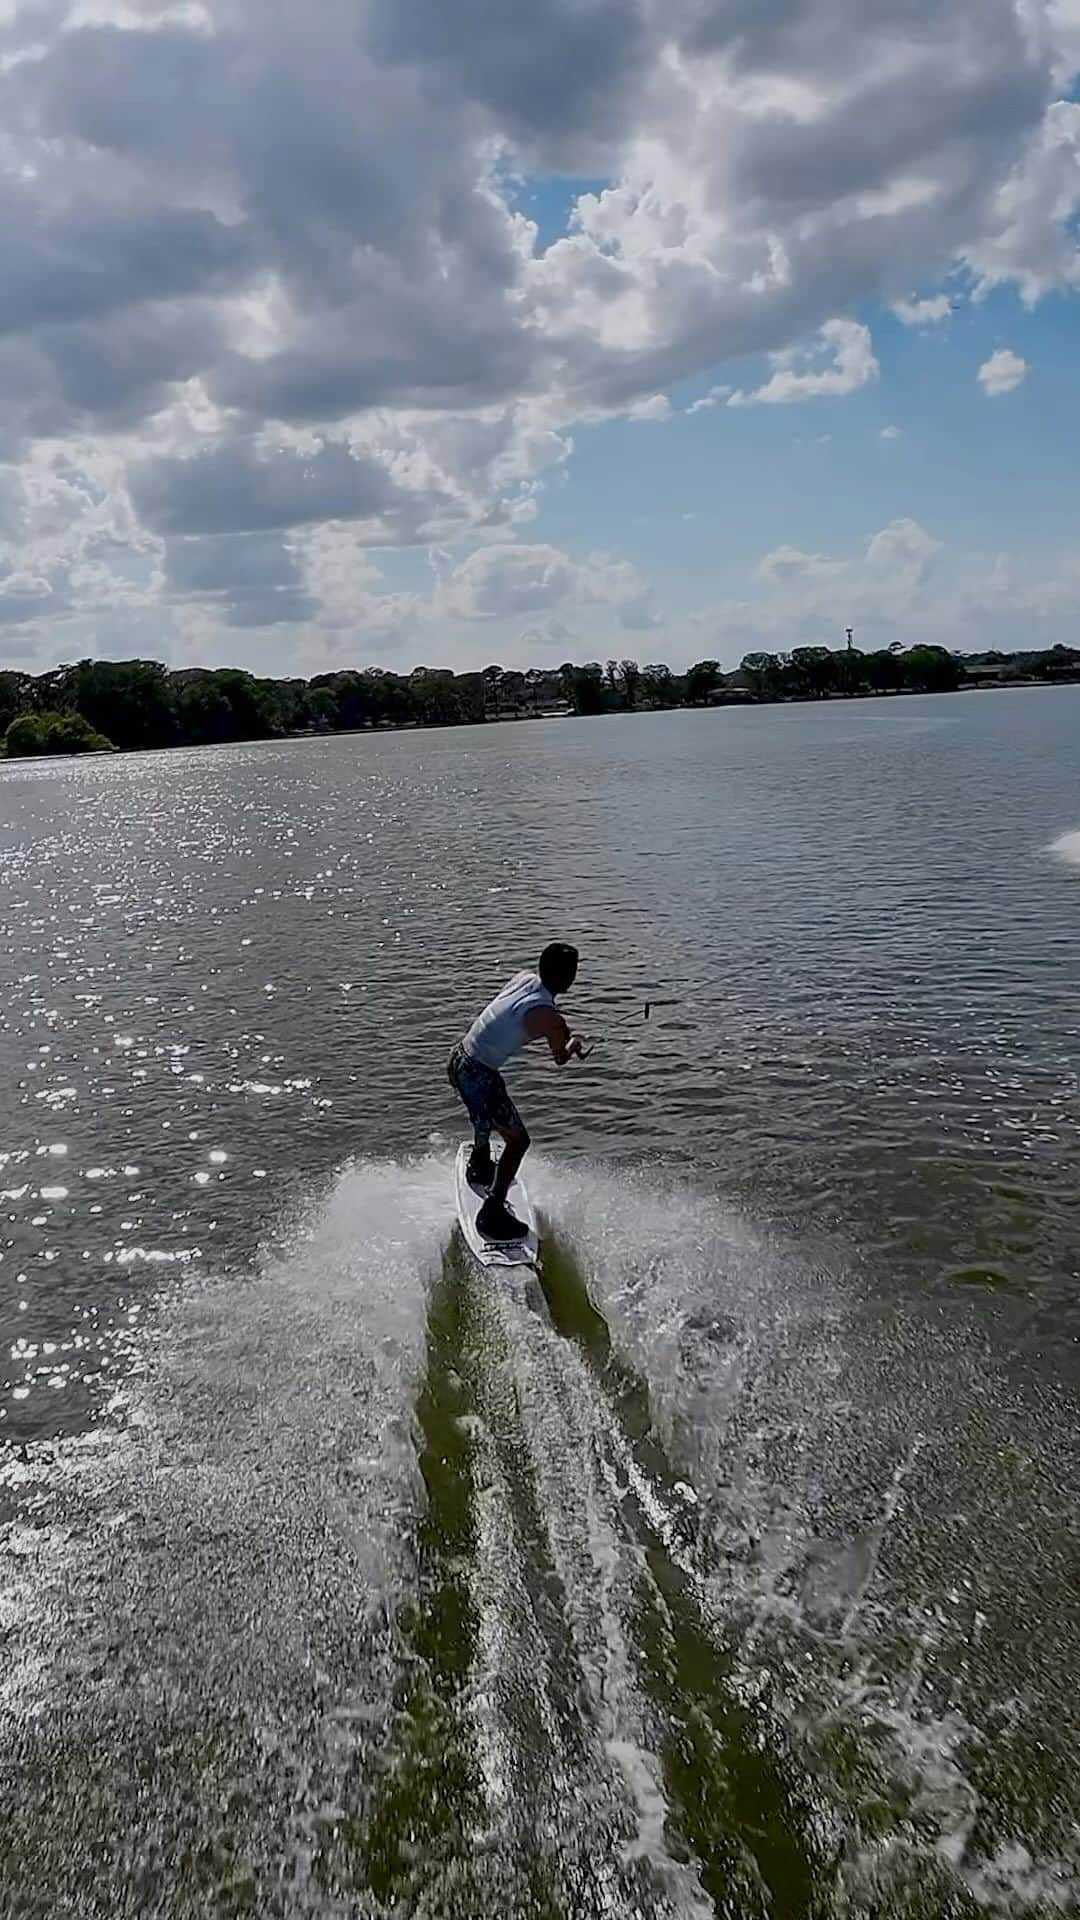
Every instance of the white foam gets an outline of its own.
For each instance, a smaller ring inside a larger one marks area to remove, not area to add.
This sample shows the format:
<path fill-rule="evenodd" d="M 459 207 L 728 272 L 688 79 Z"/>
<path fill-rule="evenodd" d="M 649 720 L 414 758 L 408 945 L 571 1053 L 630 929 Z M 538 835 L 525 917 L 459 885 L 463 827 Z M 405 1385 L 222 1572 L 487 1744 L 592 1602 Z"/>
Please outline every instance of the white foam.
<path fill-rule="evenodd" d="M 1080 830 L 1073 830 L 1063 834 L 1050 845 L 1048 851 L 1065 864 L 1080 867 Z"/>
<path fill-rule="evenodd" d="M 977 1899 L 992 1911 L 1014 1914 L 1035 1906 L 1043 1913 L 1076 1911 L 1077 1883 L 1066 1864 L 1057 1861 L 1039 1863 L 1022 1843 L 1014 1842 L 1000 1847 L 992 1858 L 970 1868 L 961 1867 L 961 1874 Z"/>
<path fill-rule="evenodd" d="M 895 1626 L 911 1626 L 879 1565 L 919 1487 L 920 1450 L 904 1423 L 878 1463 L 878 1507 L 855 1488 L 860 1534 L 845 1526 L 843 1459 L 865 1433 L 853 1417 L 879 1380 L 876 1348 L 867 1374 L 852 1313 L 857 1287 L 676 1180 L 533 1159 L 529 1178 L 611 1334 L 612 1367 L 571 1329 L 556 1339 L 536 1281 L 499 1284 L 471 1269 L 465 1287 L 467 1332 L 438 1362 L 469 1375 L 459 1425 L 472 1442 L 476 1541 L 467 1569 L 479 1627 L 469 1704 L 492 1841 L 513 1845 L 529 1761 L 520 1726 L 539 1726 L 550 1761 L 542 1818 L 563 1828 L 568 1860 L 604 1826 L 628 1836 L 619 1859 L 628 1876 L 644 1864 L 680 1916 L 706 1912 L 694 1869 L 667 1850 L 671 1807 L 659 1755 L 666 1706 L 648 1676 L 663 1656 L 639 1637 L 640 1591 L 648 1553 L 661 1550 L 683 1579 L 695 1628 L 724 1646 L 733 1694 L 753 1703 L 767 1741 L 769 1685 L 784 1691 L 787 1737 L 827 1756 L 837 1724 L 857 1733 L 865 1767 L 886 1798 L 895 1785 L 920 1812 L 917 1842 L 896 1830 L 857 1865 L 868 1879 L 937 1864 L 993 1910 L 1064 1910 L 1075 1891 L 1068 1862 L 1040 1858 L 1021 1834 L 995 1834 L 982 1858 L 971 1850 L 979 1796 L 964 1766 L 979 1733 L 923 1683 L 941 1624 L 934 1595 L 907 1672 L 887 1673 L 878 1660 Z M 184 1287 L 161 1316 L 153 1362 L 134 1394 L 130 1435 L 99 1448 L 112 1465 L 89 1538 L 115 1537 L 112 1569 L 91 1580 L 72 1563 L 94 1549 L 50 1538 L 0 1592 L 0 1622 L 22 1664 L 0 1680 L 0 1703 L 27 1717 L 78 1670 L 65 1591 L 74 1592 L 97 1701 L 111 1673 L 113 1579 L 124 1594 L 145 1558 L 157 1571 L 133 1653 L 149 1670 L 164 1647 L 196 1699 L 229 1698 L 233 1670 L 257 1714 L 268 1701 L 310 1784 L 312 1820 L 338 1818 L 361 1747 L 385 1721 L 400 1669 L 395 1609 L 415 1591 L 414 1535 L 423 1500 L 414 1421 L 430 1332 L 426 1314 L 454 1222 L 451 1148 L 403 1165 L 362 1162 L 347 1168 L 251 1274 Z M 348 1673 L 317 1679 L 324 1616 L 351 1648 Z M 273 1845 L 299 1861 L 304 1817 Z M 648 1405 L 648 1450 L 635 1424 Z M 535 1498 L 535 1526 L 519 1495 Z"/>

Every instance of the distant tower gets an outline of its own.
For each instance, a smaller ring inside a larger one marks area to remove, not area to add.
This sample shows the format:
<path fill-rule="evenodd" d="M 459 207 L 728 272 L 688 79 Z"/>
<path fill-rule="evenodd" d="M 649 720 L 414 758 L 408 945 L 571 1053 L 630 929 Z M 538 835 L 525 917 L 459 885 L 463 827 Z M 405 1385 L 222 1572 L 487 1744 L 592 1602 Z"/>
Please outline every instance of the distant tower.
<path fill-rule="evenodd" d="M 853 641 L 854 629 L 850 627 L 846 628 L 847 649 L 849 653 L 853 650 Z"/>

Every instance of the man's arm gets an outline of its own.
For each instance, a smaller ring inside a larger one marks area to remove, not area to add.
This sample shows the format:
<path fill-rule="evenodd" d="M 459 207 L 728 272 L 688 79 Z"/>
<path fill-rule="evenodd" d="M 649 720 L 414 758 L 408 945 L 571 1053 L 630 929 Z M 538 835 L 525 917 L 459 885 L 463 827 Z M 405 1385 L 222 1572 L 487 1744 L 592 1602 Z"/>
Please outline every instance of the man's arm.
<path fill-rule="evenodd" d="M 572 1035 L 564 1018 L 554 1007 L 532 1008 L 525 1016 L 525 1030 L 531 1040 L 546 1039 L 556 1065 L 563 1066 L 574 1058 L 586 1059 L 588 1052 L 580 1037 Z"/>

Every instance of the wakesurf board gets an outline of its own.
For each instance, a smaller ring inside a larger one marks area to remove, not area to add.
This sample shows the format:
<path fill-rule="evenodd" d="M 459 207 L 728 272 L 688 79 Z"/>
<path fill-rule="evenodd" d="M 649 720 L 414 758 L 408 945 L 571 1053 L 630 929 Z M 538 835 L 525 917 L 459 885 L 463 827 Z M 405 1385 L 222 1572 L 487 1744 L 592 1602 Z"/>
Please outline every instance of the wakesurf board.
<path fill-rule="evenodd" d="M 487 1193 L 470 1185 L 466 1174 L 471 1148 L 463 1143 L 456 1159 L 455 1176 L 457 1214 L 462 1234 L 473 1256 L 483 1267 L 535 1267 L 539 1259 L 540 1245 L 535 1215 L 523 1183 L 518 1178 L 508 1191 L 507 1202 L 510 1211 L 528 1226 L 524 1239 L 510 1243 L 490 1241 L 479 1230 L 475 1222 Z"/>

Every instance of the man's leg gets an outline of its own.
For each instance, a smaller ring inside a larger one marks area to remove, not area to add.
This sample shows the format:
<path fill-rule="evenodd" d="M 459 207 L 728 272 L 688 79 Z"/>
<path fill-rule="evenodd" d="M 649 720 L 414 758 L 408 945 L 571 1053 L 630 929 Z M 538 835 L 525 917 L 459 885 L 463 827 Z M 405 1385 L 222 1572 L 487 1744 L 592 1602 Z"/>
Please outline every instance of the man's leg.
<path fill-rule="evenodd" d="M 491 1127 L 478 1121 L 474 1121 L 474 1142 L 468 1163 L 467 1176 L 470 1183 L 479 1187 L 490 1187 L 495 1174 L 495 1165 L 491 1152 Z"/>
<path fill-rule="evenodd" d="M 520 1120 L 515 1124 L 497 1128 L 506 1144 L 499 1159 L 491 1192 L 492 1201 L 499 1206 L 505 1206 L 509 1192 L 531 1143 L 530 1137 Z"/>
<path fill-rule="evenodd" d="M 468 1163 L 467 1176 L 470 1183 L 481 1188 L 489 1187 L 494 1175 L 494 1164 L 490 1150 L 491 1123 L 484 1075 L 466 1062 L 460 1048 L 456 1048 L 449 1061 L 448 1076 L 452 1086 L 466 1108 L 474 1128 L 474 1142 Z"/>
<path fill-rule="evenodd" d="M 513 1241 L 524 1236 L 527 1226 L 508 1210 L 507 1200 L 510 1189 L 530 1144 L 528 1132 L 500 1077 L 500 1088 L 491 1108 L 492 1125 L 506 1143 L 499 1159 L 491 1190 L 477 1217 L 479 1231 L 497 1240 Z"/>

